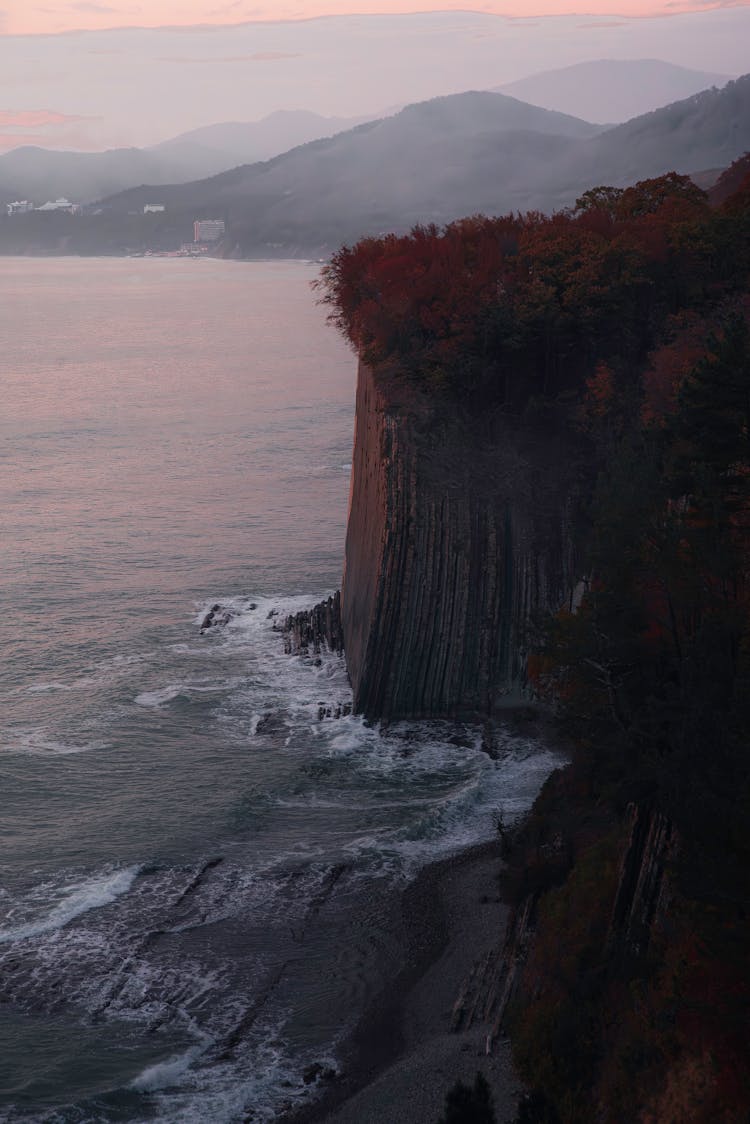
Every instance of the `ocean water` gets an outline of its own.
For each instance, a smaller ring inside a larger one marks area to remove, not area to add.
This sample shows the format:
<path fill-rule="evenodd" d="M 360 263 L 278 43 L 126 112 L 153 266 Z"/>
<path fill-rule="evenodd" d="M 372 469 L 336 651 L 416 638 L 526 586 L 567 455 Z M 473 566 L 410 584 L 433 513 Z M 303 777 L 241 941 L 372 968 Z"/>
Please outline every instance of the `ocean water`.
<path fill-rule="evenodd" d="M 284 655 L 277 622 L 337 588 L 342 561 L 353 429 L 355 362 L 326 321 L 309 288 L 317 267 L 303 263 L 240 263 L 154 259 L 0 259 L 0 511 L 2 708 L 0 722 L 0 1120 L 78 1124 L 115 1121 L 265 1122 L 317 1092 L 301 1075 L 310 1063 L 336 1066 L 340 1042 L 398 959 L 398 943 L 387 922 L 392 895 L 426 863 L 492 835 L 498 813 L 510 820 L 528 807 L 556 758 L 549 747 L 508 732 L 498 761 L 481 752 L 479 730 L 440 723 L 402 724 L 383 732 L 351 716 L 331 718 L 350 698 L 344 664 L 334 655 L 315 662 Z M 201 631 L 204 614 L 217 602 L 227 623 Z"/>

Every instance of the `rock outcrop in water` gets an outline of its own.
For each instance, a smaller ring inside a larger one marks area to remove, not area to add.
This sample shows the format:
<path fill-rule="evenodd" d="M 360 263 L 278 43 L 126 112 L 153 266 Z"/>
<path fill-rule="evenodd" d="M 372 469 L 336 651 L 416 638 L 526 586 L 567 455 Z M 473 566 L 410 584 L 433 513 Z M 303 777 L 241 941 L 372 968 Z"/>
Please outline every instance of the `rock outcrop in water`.
<path fill-rule="evenodd" d="M 480 418 L 426 394 L 392 372 L 359 366 L 350 504 L 340 605 L 330 601 L 286 622 L 287 651 L 315 648 L 324 639 L 334 652 L 344 647 L 356 711 L 374 719 L 485 715 L 506 701 L 521 701 L 525 679 L 526 634 L 535 613 L 567 603 L 576 580 L 570 521 L 572 487 L 568 453 L 561 438 L 511 424 L 499 414 Z"/>
<path fill-rule="evenodd" d="M 298 653 L 312 654 L 318 657 L 323 646 L 340 655 L 344 649 L 341 621 L 341 593 L 337 591 L 333 596 L 315 606 L 310 610 L 304 610 L 287 617 L 282 626 L 284 638 L 284 649 L 287 654 Z"/>

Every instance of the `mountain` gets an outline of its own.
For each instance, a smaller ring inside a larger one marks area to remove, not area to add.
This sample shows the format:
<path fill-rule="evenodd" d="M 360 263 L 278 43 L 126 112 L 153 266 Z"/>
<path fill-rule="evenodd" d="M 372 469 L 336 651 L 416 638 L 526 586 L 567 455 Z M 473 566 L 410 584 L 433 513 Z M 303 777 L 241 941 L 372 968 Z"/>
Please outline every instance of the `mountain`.
<path fill-rule="evenodd" d="M 717 90 L 713 89 L 605 131 L 580 120 L 532 107 L 501 94 L 467 93 L 409 106 L 399 114 L 295 149 L 269 162 L 242 167 L 209 180 L 165 189 L 161 193 L 171 210 L 197 216 L 215 214 L 227 219 L 239 253 L 271 251 L 322 253 L 344 241 L 392 229 L 403 230 L 418 222 L 444 222 L 472 212 L 501 213 L 511 210 L 550 210 L 572 204 L 579 193 L 596 183 L 622 185 L 671 170 L 682 172 L 726 166 L 750 146 L 750 75 Z M 138 209 L 154 192 L 142 187 L 106 201 L 114 211 Z"/>
<path fill-rule="evenodd" d="M 518 180 L 518 169 L 533 165 L 541 179 L 550 156 L 567 151 L 569 145 L 595 136 L 600 130 L 587 122 L 527 105 L 509 97 L 485 92 L 468 92 L 409 106 L 393 117 L 370 122 L 327 140 L 312 142 L 265 163 L 240 167 L 205 181 L 162 189 L 162 197 L 170 207 L 206 213 L 220 212 L 239 224 L 252 216 L 253 238 L 261 242 L 322 246 L 360 235 L 363 231 L 408 226 L 417 221 L 443 221 L 465 210 L 495 209 L 499 198 L 496 163 L 503 163 L 501 180 L 511 178 L 520 206 L 529 200 L 525 179 Z M 138 209 L 154 192 L 149 188 L 140 188 L 106 200 L 107 206 L 120 211 Z"/>
<path fill-rule="evenodd" d="M 24 145 L 0 156 L 0 200 L 7 202 L 25 198 L 37 203 L 63 196 L 77 202 L 86 202 L 139 183 L 161 184 L 190 176 L 193 165 L 183 166 L 179 161 L 167 162 L 137 148 L 124 148 L 91 153 L 59 151 Z"/>
<path fill-rule="evenodd" d="M 710 168 L 724 168 L 750 148 L 750 74 L 729 83 L 721 90 L 711 89 L 626 122 L 601 134 L 590 148 L 589 158 L 582 165 L 589 179 L 600 169 L 606 170 L 606 181 L 618 186 L 671 170 L 685 173 Z"/>
<path fill-rule="evenodd" d="M 298 145 L 351 128 L 361 122 L 360 118 L 330 118 L 302 110 L 275 112 L 259 121 L 223 123 L 199 128 L 147 149 L 127 148 L 88 153 L 51 150 L 33 146 L 20 147 L 0 156 L 0 202 L 27 199 L 39 203 L 62 196 L 83 204 L 146 182 L 153 186 L 191 181 L 213 175 L 240 165 L 269 159 Z"/>
<path fill-rule="evenodd" d="M 170 159 L 213 159 L 215 167 L 206 168 L 204 174 L 209 175 L 243 164 L 267 160 L 302 144 L 348 130 L 370 118 L 327 117 L 305 110 L 279 110 L 258 121 L 248 122 L 225 122 L 198 128 L 151 147 L 148 151 Z"/>
<path fill-rule="evenodd" d="M 0 226 L 0 248 L 7 253 L 44 252 L 119 253 L 126 249 L 170 249 L 191 238 L 195 218 L 222 218 L 228 226 L 221 252 L 238 256 L 325 256 L 342 243 L 392 230 L 403 231 L 418 223 L 443 224 L 463 215 L 555 210 L 571 205 L 584 190 L 598 184 L 624 185 L 673 170 L 685 173 L 726 167 L 750 147 L 750 75 L 606 130 L 572 117 L 530 106 L 502 94 L 471 92 L 411 105 L 392 117 L 363 124 L 333 137 L 310 142 L 265 162 L 244 165 L 208 179 L 168 186 L 144 186 L 111 196 L 101 202 L 102 215 L 73 220 L 42 215 L 16 216 Z M 164 202 L 165 216 L 138 215 L 146 202 Z"/>
<path fill-rule="evenodd" d="M 723 87 L 731 76 L 693 70 L 656 59 L 619 60 L 609 59 L 589 61 L 563 68 L 546 71 L 494 88 L 495 92 L 504 93 L 541 107 L 558 110 L 596 122 L 607 123 L 620 123 L 676 101 L 683 100 L 712 86 Z"/>

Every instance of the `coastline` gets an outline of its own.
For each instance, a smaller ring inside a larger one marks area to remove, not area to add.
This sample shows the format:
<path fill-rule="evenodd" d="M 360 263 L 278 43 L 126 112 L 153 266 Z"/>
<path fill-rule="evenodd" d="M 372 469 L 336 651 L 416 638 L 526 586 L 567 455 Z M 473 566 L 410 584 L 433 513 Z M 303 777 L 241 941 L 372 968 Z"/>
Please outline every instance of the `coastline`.
<path fill-rule="evenodd" d="M 500 1039 L 489 1056 L 484 1047 L 490 1023 L 478 1017 L 467 1029 L 451 1030 L 451 1011 L 475 967 L 502 948 L 509 910 L 499 893 L 498 876 L 501 864 L 499 840 L 490 840 L 426 867 L 399 895 L 404 937 L 400 971 L 385 984 L 341 1049 L 342 1075 L 324 1086 L 317 1101 L 279 1117 L 283 1124 L 390 1124 L 409 1119 L 415 1124 L 434 1124 L 443 1112 L 446 1094 L 459 1078 L 470 1085 L 480 1070 L 492 1088 L 497 1124 L 510 1124 L 515 1118 L 521 1086 L 513 1071 L 508 1040 Z"/>

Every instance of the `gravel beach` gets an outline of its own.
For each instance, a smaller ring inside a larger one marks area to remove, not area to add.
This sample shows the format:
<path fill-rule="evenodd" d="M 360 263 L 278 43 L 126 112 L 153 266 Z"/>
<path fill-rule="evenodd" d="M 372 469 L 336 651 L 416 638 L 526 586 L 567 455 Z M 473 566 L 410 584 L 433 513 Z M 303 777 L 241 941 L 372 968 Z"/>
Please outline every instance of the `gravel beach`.
<path fill-rule="evenodd" d="M 514 1121 L 521 1087 L 512 1067 L 507 1039 L 498 1041 L 489 1055 L 485 1048 L 490 1022 L 476 1015 L 468 1029 L 452 1030 L 452 1011 L 474 969 L 502 947 L 509 911 L 499 896 L 498 875 L 501 864 L 498 842 L 492 841 L 427 867 L 405 891 L 400 902 L 405 936 L 401 971 L 387 984 L 361 1021 L 344 1050 L 342 1076 L 331 1083 L 318 1102 L 285 1119 L 286 1124 L 403 1124 L 438 1124 L 447 1091 L 459 1078 L 470 1085 L 480 1070 L 491 1086 L 498 1124 Z"/>

